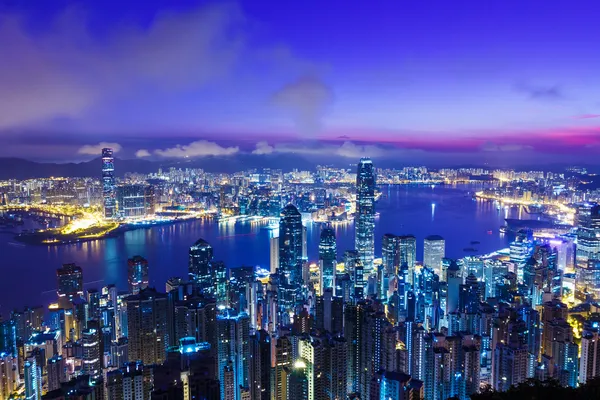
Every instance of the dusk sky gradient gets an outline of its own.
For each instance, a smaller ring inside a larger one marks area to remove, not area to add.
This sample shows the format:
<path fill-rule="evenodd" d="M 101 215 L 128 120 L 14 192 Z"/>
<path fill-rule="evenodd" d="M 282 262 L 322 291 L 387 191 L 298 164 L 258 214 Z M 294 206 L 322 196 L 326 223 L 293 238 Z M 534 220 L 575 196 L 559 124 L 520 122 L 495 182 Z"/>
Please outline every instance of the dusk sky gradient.
<path fill-rule="evenodd" d="M 600 3 L 591 0 L 563 1 L 552 0 L 360 1 L 191 1 L 147 0 L 143 2 L 50 0 L 30 2 L 0 1 L 0 142 L 0 156 L 17 156 L 35 160 L 76 161 L 94 158 L 104 144 L 114 146 L 119 157 L 158 159 L 220 155 L 292 153 L 323 157 L 334 155 L 349 159 L 365 156 L 398 160 L 399 164 L 438 162 L 535 164 L 569 162 L 594 163 L 600 153 Z"/>

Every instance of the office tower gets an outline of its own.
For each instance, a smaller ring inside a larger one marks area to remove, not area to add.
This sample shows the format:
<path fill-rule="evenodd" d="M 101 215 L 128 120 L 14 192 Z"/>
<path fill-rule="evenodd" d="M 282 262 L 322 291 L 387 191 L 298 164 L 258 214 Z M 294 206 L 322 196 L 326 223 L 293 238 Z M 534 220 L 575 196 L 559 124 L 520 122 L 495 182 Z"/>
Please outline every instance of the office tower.
<path fill-rule="evenodd" d="M 102 364 L 101 366 L 102 359 L 100 337 L 100 331 L 94 327 L 86 329 L 82 332 L 82 345 L 83 349 L 82 360 L 82 370 L 84 374 L 88 375 L 94 380 L 101 377 L 102 371 Z"/>
<path fill-rule="evenodd" d="M 0 322 L 0 353 L 8 353 L 13 355 L 17 355 L 17 326 L 14 320 L 10 319 L 5 321 Z"/>
<path fill-rule="evenodd" d="M 271 391 L 271 339 L 268 332 L 259 329 L 255 334 L 250 336 L 250 343 L 249 347 L 250 353 L 249 383 L 252 399 L 261 400 L 269 400 Z"/>
<path fill-rule="evenodd" d="M 270 257 L 270 273 L 272 274 L 276 273 L 279 266 L 279 237 L 272 237 L 269 239 Z"/>
<path fill-rule="evenodd" d="M 167 294 L 161 293 L 152 288 L 147 288 L 134 295 L 125 298 L 127 314 L 128 340 L 128 350 L 129 360 L 133 362 L 141 361 L 144 365 L 161 364 L 166 358 L 166 350 L 169 344 L 169 340 L 167 328 L 168 300 Z"/>
<path fill-rule="evenodd" d="M 403 235 L 397 237 L 399 248 L 399 266 L 407 265 L 407 281 L 411 286 L 413 283 L 414 273 L 414 269 L 416 262 L 416 238 L 412 235 Z"/>
<path fill-rule="evenodd" d="M 19 374 L 18 359 L 17 355 L 13 355 L 4 353 L 0 353 L 0 400 L 9 400 L 14 391 L 16 391 L 20 383 Z"/>
<path fill-rule="evenodd" d="M 424 248 L 423 265 L 430 268 L 440 277 L 442 276 L 442 261 L 445 256 L 445 239 L 438 235 L 432 235 L 424 238 Z"/>
<path fill-rule="evenodd" d="M 216 261 L 212 263 L 211 267 L 213 275 L 213 293 L 217 301 L 217 306 L 228 306 L 228 280 L 229 278 L 228 273 L 228 269 L 224 262 L 220 261 Z"/>
<path fill-rule="evenodd" d="M 286 368 L 287 392 L 287 400 L 305 400 L 309 399 L 309 382 L 307 374 L 307 365 L 306 361 L 300 358 L 295 362 L 291 368 Z"/>
<path fill-rule="evenodd" d="M 42 329 L 45 309 L 42 306 L 32 308 L 28 307 L 21 311 L 14 310 L 11 314 L 11 320 L 15 321 L 16 329 L 16 338 L 25 341 L 29 339 L 33 332 Z"/>
<path fill-rule="evenodd" d="M 447 270 L 447 293 L 446 314 L 456 313 L 459 312 L 459 303 L 460 289 L 463 282 L 461 273 L 460 268 L 456 261 L 452 260 Z"/>
<path fill-rule="evenodd" d="M 116 186 L 114 174 L 114 165 L 113 150 L 110 148 L 104 148 L 102 151 L 102 177 L 103 189 L 104 211 L 104 217 L 108 219 L 116 217 Z"/>
<path fill-rule="evenodd" d="M 519 282 L 523 282 L 523 273 L 526 262 L 531 258 L 534 249 L 533 236 L 532 230 L 520 230 L 517 234 L 514 241 L 510 245 L 510 261 L 513 266 L 512 272 L 516 273 Z"/>
<path fill-rule="evenodd" d="M 198 239 L 193 246 L 190 247 L 189 254 L 189 266 L 188 268 L 190 281 L 195 282 L 199 290 L 204 293 L 210 293 L 213 286 L 211 266 L 211 263 L 213 259 L 213 248 L 209 243 L 202 239 Z"/>
<path fill-rule="evenodd" d="M 459 309 L 461 313 L 475 314 L 479 309 L 479 305 L 481 301 L 482 295 L 481 290 L 481 286 L 477 280 L 477 278 L 471 273 L 465 278 L 465 283 L 459 285 Z"/>
<path fill-rule="evenodd" d="M 274 339 L 276 341 L 274 351 L 274 366 L 272 363 L 273 371 L 273 376 L 271 393 L 272 393 L 271 399 L 274 400 L 287 398 L 287 376 L 286 369 L 290 368 L 292 364 L 292 353 L 293 351 L 291 342 L 287 336 L 283 336 L 278 338 Z"/>
<path fill-rule="evenodd" d="M 219 379 L 221 386 L 222 399 L 227 398 L 226 393 L 228 386 L 225 378 L 230 376 L 234 390 L 233 400 L 241 400 L 241 392 L 240 388 L 249 388 L 250 345 L 249 340 L 250 320 L 246 313 L 233 314 L 229 310 L 225 310 L 222 314 L 217 316 L 218 353 L 218 363 Z"/>
<path fill-rule="evenodd" d="M 353 298 L 359 300 L 363 298 L 365 288 L 366 284 L 364 278 L 365 271 L 361 260 L 358 251 L 352 250 L 347 250 L 344 254 L 344 263 L 346 272 L 349 273 L 352 283 L 353 289 L 351 295 Z"/>
<path fill-rule="evenodd" d="M 555 365 L 555 374 L 562 386 L 577 387 L 579 372 L 579 346 L 571 341 L 553 341 L 553 347 L 554 347 L 552 352 Z"/>
<path fill-rule="evenodd" d="M 357 169 L 355 227 L 355 248 L 358 253 L 366 274 L 368 275 L 373 271 L 374 249 L 375 207 L 375 190 L 376 182 L 373 164 L 370 159 L 364 158 L 360 160 Z"/>
<path fill-rule="evenodd" d="M 581 340 L 581 349 L 579 368 L 579 383 L 584 384 L 592 378 L 600 376 L 600 336 L 597 329 L 591 330 L 584 330 Z"/>
<path fill-rule="evenodd" d="M 138 294 L 140 290 L 147 289 L 149 281 L 148 274 L 148 264 L 147 260 L 140 256 L 136 255 L 128 260 L 128 273 L 129 293 L 134 294 Z"/>
<path fill-rule="evenodd" d="M 298 286 L 302 285 L 302 269 L 303 229 L 301 215 L 295 206 L 289 204 L 281 211 L 279 227 L 279 273 L 285 277 L 287 283 Z"/>
<path fill-rule="evenodd" d="M 308 236 L 307 227 L 303 225 L 302 230 L 302 260 L 307 262 L 308 258 Z"/>
<path fill-rule="evenodd" d="M 118 216 L 124 218 L 142 218 L 146 216 L 154 214 L 154 189 L 152 186 L 143 184 L 129 184 L 125 185 L 119 186 L 116 189 L 117 213 Z"/>
<path fill-rule="evenodd" d="M 141 363 L 127 363 L 122 368 L 107 372 L 106 377 L 106 395 L 108 400 L 127 400 L 125 399 L 138 400 L 149 399 L 152 388 L 153 376 L 152 368 L 145 366 Z"/>
<path fill-rule="evenodd" d="M 320 279 L 320 289 L 321 293 L 324 293 L 324 289 L 328 288 L 335 289 L 335 281 L 337 258 L 337 253 L 335 232 L 329 227 L 321 231 L 319 246 Z"/>
<path fill-rule="evenodd" d="M 65 297 L 69 300 L 83 295 L 83 273 L 81 267 L 74 264 L 64 264 L 61 268 L 57 269 L 57 273 L 58 295 L 60 298 Z"/>
<path fill-rule="evenodd" d="M 42 396 L 42 382 L 41 369 L 38 365 L 38 362 L 35 357 L 30 357 L 25 360 L 24 365 L 24 389 L 25 400 L 41 400 Z"/>
<path fill-rule="evenodd" d="M 397 274 L 399 269 L 400 263 L 400 237 L 389 233 L 388 233 L 383 236 L 382 241 L 382 264 L 385 275 L 390 276 Z"/>
<path fill-rule="evenodd" d="M 422 383 L 411 378 L 411 376 L 404 373 L 380 370 L 372 377 L 370 389 L 370 400 L 377 400 L 381 399 L 390 400 L 404 400 L 419 399 L 423 397 L 420 394 Z"/>
<path fill-rule="evenodd" d="M 305 372 L 308 383 L 308 395 L 307 400 L 316 400 L 325 398 L 326 381 L 325 368 L 325 349 L 319 338 L 307 335 L 299 339 L 299 353 L 306 366 Z"/>

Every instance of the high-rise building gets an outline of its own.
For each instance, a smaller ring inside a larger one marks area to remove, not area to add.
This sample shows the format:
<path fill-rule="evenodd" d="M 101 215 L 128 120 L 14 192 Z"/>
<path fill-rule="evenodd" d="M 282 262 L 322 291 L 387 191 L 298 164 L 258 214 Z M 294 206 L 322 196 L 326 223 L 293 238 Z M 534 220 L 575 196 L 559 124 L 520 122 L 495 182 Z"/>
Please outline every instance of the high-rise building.
<path fill-rule="evenodd" d="M 234 392 L 233 400 L 241 400 L 242 388 L 249 389 L 250 347 L 250 321 L 248 315 L 245 313 L 234 314 L 229 310 L 225 310 L 221 315 L 217 316 L 218 352 L 218 362 L 219 380 L 221 383 L 222 400 L 226 399 L 229 387 L 228 382 L 230 379 Z"/>
<path fill-rule="evenodd" d="M 307 362 L 300 358 L 296 360 L 291 368 L 286 368 L 287 386 L 287 395 L 286 400 L 305 400 L 309 399 L 309 382 L 307 374 Z"/>
<path fill-rule="evenodd" d="M 258 330 L 255 334 L 250 336 L 250 343 L 249 348 L 250 352 L 249 383 L 252 399 L 261 400 L 269 400 L 271 397 L 271 349 L 272 347 L 270 335 L 265 330 Z"/>
<path fill-rule="evenodd" d="M 9 400 L 11 397 L 14 391 L 16 391 L 20 383 L 19 376 L 18 357 L 14 355 L 4 353 L 0 353 L 0 400 Z"/>
<path fill-rule="evenodd" d="M 74 264 L 64 264 L 61 268 L 57 269 L 58 297 L 66 297 L 70 299 L 83 295 L 83 275 L 82 268 Z"/>
<path fill-rule="evenodd" d="M 432 235 L 424 238 L 424 246 L 423 265 L 430 268 L 440 277 L 442 276 L 442 262 L 445 256 L 445 239 L 438 235 Z"/>
<path fill-rule="evenodd" d="M 405 264 L 407 268 L 406 275 L 406 282 L 412 285 L 414 280 L 414 270 L 416 262 L 416 240 L 415 236 L 411 235 L 404 235 L 398 236 L 399 254 L 399 266 L 404 266 Z"/>
<path fill-rule="evenodd" d="M 279 227 L 279 273 L 283 275 L 288 283 L 295 285 L 302 285 L 303 241 L 303 229 L 301 215 L 295 206 L 289 204 L 281 211 Z"/>
<path fill-rule="evenodd" d="M 154 199 L 154 189 L 151 185 L 137 184 L 129 184 L 118 186 L 116 190 L 117 213 L 119 217 L 126 218 L 140 218 L 154 214 L 155 210 Z"/>
<path fill-rule="evenodd" d="M 84 374 L 89 375 L 93 380 L 100 378 L 102 373 L 102 359 L 100 337 L 100 332 L 96 327 L 91 327 L 82 331 L 82 345 L 83 349 L 82 362 L 82 370 Z"/>
<path fill-rule="evenodd" d="M 269 239 L 270 259 L 270 273 L 272 274 L 276 273 L 279 266 L 279 238 L 277 237 L 272 237 Z"/>
<path fill-rule="evenodd" d="M 366 275 L 369 275 L 373 271 L 374 249 L 375 209 L 375 191 L 376 181 L 374 167 L 372 161 L 367 158 L 362 158 L 359 163 L 357 168 L 356 195 L 355 232 L 355 248 L 358 252 Z"/>
<path fill-rule="evenodd" d="M 327 288 L 335 289 L 335 281 L 337 257 L 337 253 L 335 232 L 329 227 L 322 230 L 320 237 L 319 248 L 320 276 L 320 286 L 321 294 Z"/>
<path fill-rule="evenodd" d="M 167 324 L 168 306 L 169 306 L 167 294 L 161 293 L 152 288 L 147 288 L 134 295 L 125 298 L 127 314 L 128 340 L 128 350 L 129 360 L 133 362 L 141 361 L 144 365 L 160 364 L 166 360 L 166 350 L 169 344 Z"/>
<path fill-rule="evenodd" d="M 142 257 L 138 255 L 128 259 L 128 273 L 129 293 L 135 294 L 139 293 L 139 291 L 147 288 L 149 283 L 148 272 L 148 261 Z"/>
<path fill-rule="evenodd" d="M 41 369 L 38 364 L 36 357 L 30 357 L 25 360 L 24 365 L 24 378 L 25 400 L 41 400 L 42 396 L 42 382 Z"/>
<path fill-rule="evenodd" d="M 190 247 L 189 254 L 189 266 L 188 268 L 190 281 L 195 282 L 202 293 L 211 293 L 213 286 L 211 264 L 213 257 L 213 248 L 209 243 L 202 239 L 198 239 L 194 245 Z"/>
<path fill-rule="evenodd" d="M 579 383 L 583 384 L 587 382 L 589 379 L 600 376 L 600 336 L 597 329 L 584 331 L 581 340 L 581 349 L 579 369 Z"/>
<path fill-rule="evenodd" d="M 116 186 L 114 172 L 114 166 L 113 149 L 109 148 L 104 148 L 102 151 L 102 178 L 103 188 L 104 210 L 104 217 L 108 219 L 115 218 L 116 216 Z"/>
<path fill-rule="evenodd" d="M 396 274 L 399 268 L 400 264 L 400 252 L 399 237 L 395 235 L 388 233 L 383 236 L 382 241 L 382 264 L 384 272 L 387 276 L 391 276 Z"/>

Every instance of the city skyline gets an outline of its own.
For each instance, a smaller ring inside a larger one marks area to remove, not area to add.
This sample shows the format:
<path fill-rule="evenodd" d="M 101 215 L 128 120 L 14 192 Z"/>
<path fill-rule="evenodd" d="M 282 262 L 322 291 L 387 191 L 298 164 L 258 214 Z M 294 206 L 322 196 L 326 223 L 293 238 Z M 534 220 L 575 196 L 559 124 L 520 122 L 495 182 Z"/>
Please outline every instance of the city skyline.
<path fill-rule="evenodd" d="M 525 5 L 515 1 L 486 4 L 467 0 L 456 7 L 440 1 L 424 4 L 382 3 L 372 7 L 335 2 L 325 5 L 308 2 L 291 6 L 275 2 L 171 2 L 155 0 L 123 9 L 114 0 L 100 3 L 50 2 L 34 7 L 10 3 L 0 9 L 0 39 L 9 61 L 0 65 L 4 102 L 0 108 L 0 138 L 8 143 L 0 155 L 59 161 L 81 161 L 99 153 L 101 147 L 112 147 L 120 158 L 165 159 L 217 155 L 232 158 L 245 153 L 263 157 L 292 153 L 310 158 L 340 157 L 344 160 L 368 156 L 377 160 L 400 158 L 409 162 L 513 162 L 547 164 L 557 160 L 593 162 L 600 142 L 600 101 L 595 94 L 600 58 L 592 51 L 600 35 L 594 27 L 600 8 L 589 0 L 574 6 L 561 1 Z"/>

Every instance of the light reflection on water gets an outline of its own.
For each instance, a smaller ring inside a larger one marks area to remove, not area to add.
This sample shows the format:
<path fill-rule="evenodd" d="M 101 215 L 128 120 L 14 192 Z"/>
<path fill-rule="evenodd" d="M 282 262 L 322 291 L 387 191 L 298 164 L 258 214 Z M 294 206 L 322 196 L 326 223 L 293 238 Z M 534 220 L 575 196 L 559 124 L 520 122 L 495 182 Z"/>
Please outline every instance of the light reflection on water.
<path fill-rule="evenodd" d="M 127 287 L 127 259 L 138 253 L 150 261 L 150 284 L 163 291 L 166 279 L 173 276 L 187 276 L 188 249 L 198 238 L 205 238 L 214 248 L 215 259 L 225 260 L 228 266 L 259 265 L 268 269 L 269 259 L 269 238 L 273 231 L 264 228 L 268 223 L 246 222 L 231 224 L 218 224 L 204 219 L 126 232 L 119 237 L 77 244 L 51 247 L 39 246 L 16 246 L 10 234 L 0 234 L 0 270 L 4 273 L 10 271 L 10 279 L 0 279 L 0 312 L 5 315 L 14 307 L 49 303 L 53 298 L 56 285 L 55 269 L 63 263 L 74 262 L 83 267 L 85 283 L 103 280 L 104 284 L 114 283 L 123 290 Z M 465 256 L 464 248 L 471 247 L 470 241 L 479 241 L 477 248 L 481 254 L 507 246 L 511 235 L 500 235 L 498 231 L 505 217 L 518 217 L 519 209 L 500 210 L 490 201 L 473 200 L 471 196 L 476 189 L 465 185 L 454 188 L 439 186 L 434 187 L 398 186 L 384 188 L 384 195 L 376 207 L 381 216 L 376 220 L 375 241 L 376 256 L 380 254 L 381 238 L 385 233 L 414 234 L 417 238 L 417 258 L 422 259 L 422 238 L 432 234 L 439 234 L 446 238 L 447 256 L 456 258 Z M 346 250 L 353 248 L 354 236 L 354 223 L 332 225 L 337 237 L 339 257 Z M 311 259 L 317 258 L 320 224 L 308 226 L 308 254 Z M 432 202 L 436 203 L 435 218 L 432 220 Z"/>

